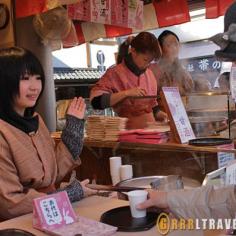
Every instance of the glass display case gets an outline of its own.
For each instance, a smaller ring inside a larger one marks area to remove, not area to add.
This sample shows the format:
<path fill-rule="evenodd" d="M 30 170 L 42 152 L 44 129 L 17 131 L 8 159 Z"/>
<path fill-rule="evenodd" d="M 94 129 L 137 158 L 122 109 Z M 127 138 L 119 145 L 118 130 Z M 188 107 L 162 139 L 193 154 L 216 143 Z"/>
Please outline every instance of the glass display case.
<path fill-rule="evenodd" d="M 236 117 L 235 104 L 231 97 L 229 93 L 225 92 L 203 92 L 201 93 L 192 93 L 187 95 L 185 101 L 185 105 L 188 116 L 193 129 L 196 136 L 198 137 L 215 136 L 219 136 L 232 138 L 236 137 L 236 133 L 234 131 L 233 124 Z M 236 126 L 235 130 L 236 131 Z"/>

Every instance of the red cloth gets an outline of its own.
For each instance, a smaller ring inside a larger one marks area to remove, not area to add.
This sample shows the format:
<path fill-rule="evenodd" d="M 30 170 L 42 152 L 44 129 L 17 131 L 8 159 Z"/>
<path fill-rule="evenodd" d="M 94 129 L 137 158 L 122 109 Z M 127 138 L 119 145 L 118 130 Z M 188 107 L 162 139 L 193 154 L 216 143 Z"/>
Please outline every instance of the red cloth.
<path fill-rule="evenodd" d="M 36 0 L 38 1 L 32 0 L 15 0 L 16 18 L 26 17 L 32 15 L 34 15 L 43 12 L 47 10 L 47 0 Z"/>
<path fill-rule="evenodd" d="M 114 37 L 126 35 L 132 34 L 132 29 L 130 28 L 126 28 L 117 26 L 107 25 L 103 25 L 105 26 L 106 36 L 109 37 Z"/>
<path fill-rule="evenodd" d="M 154 5 L 159 26 L 159 27 L 163 27 L 184 23 L 190 21 L 190 18 L 188 5 L 187 0 L 162 0 L 160 1 L 154 1 Z"/>
<path fill-rule="evenodd" d="M 80 23 L 76 22 L 74 24 L 78 40 L 78 43 L 81 44 L 85 43 L 86 42 L 83 32 L 82 28 Z"/>
<path fill-rule="evenodd" d="M 119 141 L 122 142 L 142 143 L 151 144 L 155 144 L 164 143 L 168 141 L 169 137 L 169 132 L 160 132 L 156 130 L 151 130 L 137 129 L 133 129 L 135 130 L 131 130 L 121 131 L 119 134 Z"/>
<path fill-rule="evenodd" d="M 234 1 L 235 0 L 206 0 L 205 5 L 206 3 L 206 18 L 216 18 L 220 16 L 224 15 L 227 9 Z"/>

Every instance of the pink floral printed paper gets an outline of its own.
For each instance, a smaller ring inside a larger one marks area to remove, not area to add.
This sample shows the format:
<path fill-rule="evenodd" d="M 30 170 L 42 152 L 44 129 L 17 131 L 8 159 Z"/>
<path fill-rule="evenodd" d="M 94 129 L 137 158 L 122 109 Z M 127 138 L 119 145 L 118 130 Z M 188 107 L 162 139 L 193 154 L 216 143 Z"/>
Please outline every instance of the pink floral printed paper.
<path fill-rule="evenodd" d="M 46 230 L 44 231 L 50 235 L 59 236 L 73 236 L 77 235 L 88 236 L 109 236 L 113 234 L 117 231 L 117 227 L 114 227 L 97 221 L 80 216 L 76 219 L 78 220 L 72 224 L 64 226 L 65 227 L 58 228 L 51 231 Z"/>

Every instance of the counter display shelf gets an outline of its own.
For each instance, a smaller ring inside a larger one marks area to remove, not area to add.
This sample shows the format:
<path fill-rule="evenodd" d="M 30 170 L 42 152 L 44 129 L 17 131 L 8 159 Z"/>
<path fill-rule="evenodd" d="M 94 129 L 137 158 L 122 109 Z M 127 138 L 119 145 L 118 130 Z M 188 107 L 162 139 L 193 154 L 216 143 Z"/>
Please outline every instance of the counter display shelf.
<path fill-rule="evenodd" d="M 84 146 L 87 146 L 93 148 L 110 148 L 114 149 L 113 151 L 114 155 L 116 154 L 116 150 L 120 148 L 130 149 L 151 150 L 167 151 L 184 152 L 189 152 L 210 153 L 217 153 L 219 152 L 236 153 L 236 149 L 223 149 L 212 146 L 211 147 L 205 146 L 197 146 L 186 144 L 180 144 L 172 142 L 168 142 L 159 144 L 150 144 L 134 143 L 128 142 L 108 141 L 104 142 L 103 140 L 93 140 L 85 138 L 84 141 Z M 51 134 L 51 136 L 55 141 L 55 142 L 59 142 L 60 140 L 61 132 L 55 132 Z M 236 144 L 236 139 L 235 142 Z"/>
<path fill-rule="evenodd" d="M 235 103 L 232 99 L 230 94 L 228 92 L 212 91 L 207 92 L 193 93 L 186 95 L 186 105 L 185 103 L 186 110 L 193 128 L 194 132 L 197 137 L 208 136 L 214 136 L 220 133 L 224 137 L 229 137 L 234 138 L 235 136 L 230 131 L 230 123 L 236 118 L 235 107 Z"/>
<path fill-rule="evenodd" d="M 109 161 L 109 157 L 114 156 L 122 156 L 122 164 L 129 164 L 133 165 L 133 172 L 135 177 L 158 175 L 179 175 L 197 180 L 201 183 L 205 177 L 206 174 L 218 168 L 218 164 L 217 153 L 223 151 L 225 152 L 236 153 L 236 149 L 231 149 L 227 150 L 214 147 L 202 147 L 185 144 L 179 144 L 170 142 L 159 144 L 126 143 L 124 142 L 107 142 L 95 140 L 89 140 L 85 138 L 83 151 L 80 156 L 82 163 L 77 169 L 77 176 L 80 180 L 87 178 L 94 181 L 98 184 L 111 184 Z M 52 135 L 57 143 L 60 139 L 60 132 Z"/>

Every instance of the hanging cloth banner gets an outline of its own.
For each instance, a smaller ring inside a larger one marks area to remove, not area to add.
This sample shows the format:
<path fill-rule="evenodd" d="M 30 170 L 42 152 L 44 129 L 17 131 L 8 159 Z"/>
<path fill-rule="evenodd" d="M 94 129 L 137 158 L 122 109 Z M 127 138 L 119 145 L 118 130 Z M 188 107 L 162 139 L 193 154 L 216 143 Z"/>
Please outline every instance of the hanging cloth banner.
<path fill-rule="evenodd" d="M 163 27 L 184 23 L 190 21 L 190 18 L 188 5 L 187 0 L 158 0 L 160 1 L 155 1 L 153 2 L 155 9 L 158 22 L 159 23 L 159 27 Z"/>
<path fill-rule="evenodd" d="M 104 24 L 130 28 L 143 29 L 143 1 L 139 0 L 83 0 L 78 3 L 68 6 L 68 14 L 71 19 Z"/>
<path fill-rule="evenodd" d="M 46 11 L 50 10 L 59 6 L 77 3 L 79 1 L 77 0 L 15 0 L 16 18 L 20 18 L 29 16 L 45 12 Z"/>
<path fill-rule="evenodd" d="M 205 1 L 206 7 L 206 18 L 216 18 L 220 16 L 224 15 L 227 9 L 234 1 L 235 0 L 207 0 Z"/>
<path fill-rule="evenodd" d="M 16 0 L 15 3 L 16 14 L 16 18 L 26 17 L 28 16 L 37 14 L 49 10 L 46 8 L 47 2 L 47 0 L 40 0 L 36 1 L 30 0 Z"/>
<path fill-rule="evenodd" d="M 149 4 L 143 6 L 143 26 L 142 31 L 154 29 L 161 27 L 165 27 L 174 23 L 179 24 L 190 21 L 190 18 L 187 5 L 185 0 L 176 0 L 172 1 L 160 0 L 157 3 Z M 80 44 L 100 38 L 105 38 L 122 36 L 131 34 L 139 32 L 139 30 L 132 28 L 122 27 L 111 25 L 96 23 L 89 22 L 83 21 L 84 22 L 75 21 L 74 23 L 77 34 L 79 44 Z M 171 9 L 166 13 L 164 13 L 167 7 Z M 165 20 L 160 19 L 161 15 L 165 16 Z M 166 2 L 166 8 L 163 4 L 163 2 Z M 171 13 L 176 14 L 171 17 Z M 176 1 L 179 6 L 176 6 Z"/>

